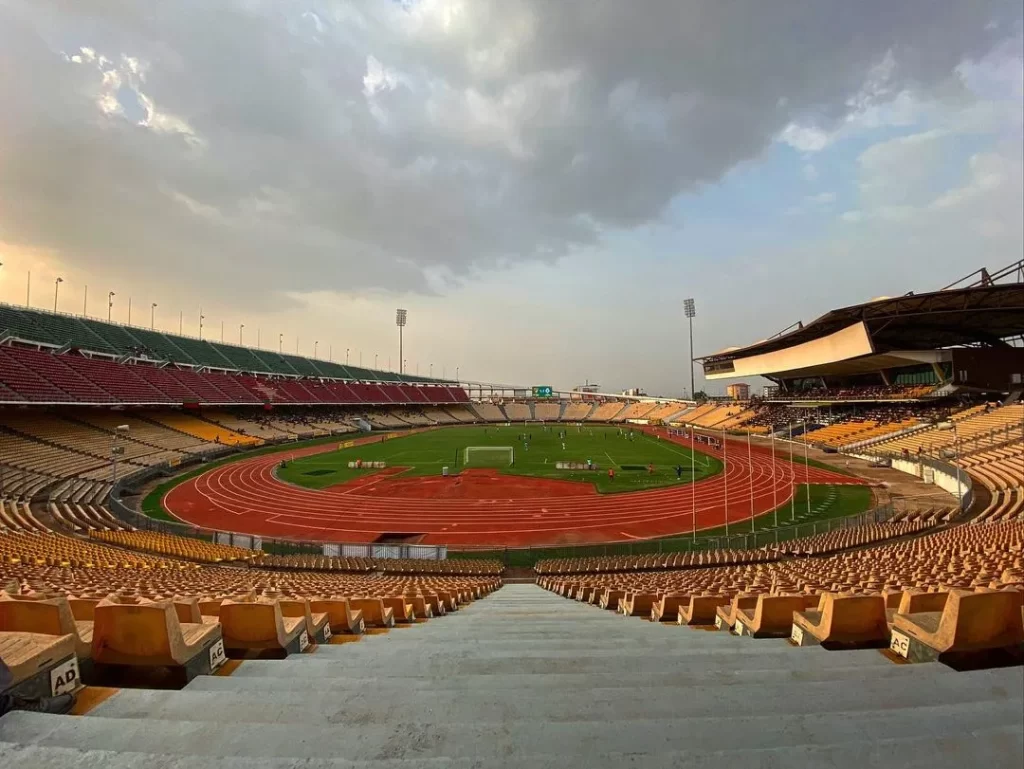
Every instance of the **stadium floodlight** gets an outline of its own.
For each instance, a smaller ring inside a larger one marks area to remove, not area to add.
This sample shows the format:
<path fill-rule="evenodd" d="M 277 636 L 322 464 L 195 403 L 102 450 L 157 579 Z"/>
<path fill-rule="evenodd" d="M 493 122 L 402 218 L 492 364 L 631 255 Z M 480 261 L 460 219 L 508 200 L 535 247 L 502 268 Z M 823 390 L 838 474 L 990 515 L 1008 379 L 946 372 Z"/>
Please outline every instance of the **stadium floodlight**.
<path fill-rule="evenodd" d="M 691 377 L 691 384 L 690 395 L 691 399 L 695 399 L 695 388 L 693 350 L 693 319 L 695 316 L 695 302 L 693 298 L 688 298 L 684 300 L 684 312 L 689 324 L 689 343 L 690 359 L 689 364 Z"/>
<path fill-rule="evenodd" d="M 199 339 L 202 340 L 203 324 L 205 317 L 202 311 L 202 309 L 200 306 L 199 321 Z"/>
<path fill-rule="evenodd" d="M 151 330 L 155 330 L 155 310 L 158 306 L 157 303 L 151 303 Z"/>
<path fill-rule="evenodd" d="M 112 321 L 111 320 L 111 316 L 113 303 L 113 297 L 116 295 L 114 291 L 108 291 L 108 322 Z"/>
<path fill-rule="evenodd" d="M 245 324 L 243 323 L 239 325 L 239 345 L 242 346 L 243 344 L 243 330 L 245 326 Z"/>
<path fill-rule="evenodd" d="M 399 374 L 403 373 L 404 350 L 403 349 L 403 332 L 404 328 L 407 324 L 407 316 L 408 314 L 406 309 L 400 308 L 396 310 L 396 325 L 399 329 L 400 335 L 400 352 L 399 356 L 400 368 Z"/>
<path fill-rule="evenodd" d="M 58 276 L 55 281 L 54 307 L 53 313 L 55 314 L 57 313 L 58 301 L 58 297 L 59 285 L 63 282 L 63 278 Z"/>

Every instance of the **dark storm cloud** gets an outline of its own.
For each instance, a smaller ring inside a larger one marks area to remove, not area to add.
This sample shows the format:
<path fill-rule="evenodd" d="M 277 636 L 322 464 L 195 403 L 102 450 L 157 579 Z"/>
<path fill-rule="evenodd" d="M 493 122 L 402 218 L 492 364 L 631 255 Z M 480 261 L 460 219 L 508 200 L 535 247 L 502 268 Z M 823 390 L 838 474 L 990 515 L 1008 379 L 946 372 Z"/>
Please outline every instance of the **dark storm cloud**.
<path fill-rule="evenodd" d="M 478 267 L 527 259 L 550 260 L 598 240 L 605 228 L 634 227 L 657 218 L 674 195 L 716 180 L 738 163 L 755 156 L 793 120 L 829 128 L 865 99 L 946 83 L 959 61 L 981 55 L 1010 34 L 1021 13 L 1017 3 L 916 0 L 745 2 L 549 2 L 545 0 L 389 3 L 271 2 L 225 0 L 146 3 L 124 0 L 0 0 L 0 240 L 54 249 L 77 264 L 151 273 L 155 281 L 200 273 L 235 297 L 265 295 L 267 287 L 295 291 L 385 288 L 426 292 L 432 271 L 461 279 Z"/>

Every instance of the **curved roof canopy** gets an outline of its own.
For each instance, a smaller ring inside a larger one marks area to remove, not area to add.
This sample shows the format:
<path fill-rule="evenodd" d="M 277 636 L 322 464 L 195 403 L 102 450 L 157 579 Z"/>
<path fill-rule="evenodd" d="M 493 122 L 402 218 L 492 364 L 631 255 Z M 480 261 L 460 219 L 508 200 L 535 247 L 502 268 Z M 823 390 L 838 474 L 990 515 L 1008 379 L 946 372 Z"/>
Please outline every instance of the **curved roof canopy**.
<path fill-rule="evenodd" d="M 828 312 L 810 323 L 787 333 L 741 348 L 731 348 L 699 359 L 707 365 L 716 361 L 732 360 L 774 352 L 825 338 L 858 323 L 863 323 L 876 353 L 898 350 L 923 350 L 967 345 L 1006 346 L 1006 339 L 1024 334 L 1024 284 L 1013 283 L 956 289 L 881 299 Z"/>

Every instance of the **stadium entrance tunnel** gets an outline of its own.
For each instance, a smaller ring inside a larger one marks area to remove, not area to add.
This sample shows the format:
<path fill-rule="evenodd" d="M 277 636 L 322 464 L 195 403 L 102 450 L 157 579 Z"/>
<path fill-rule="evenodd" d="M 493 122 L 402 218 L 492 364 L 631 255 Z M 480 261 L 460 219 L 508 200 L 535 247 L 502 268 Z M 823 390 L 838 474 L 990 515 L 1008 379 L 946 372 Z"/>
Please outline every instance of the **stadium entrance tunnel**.
<path fill-rule="evenodd" d="M 371 544 L 403 544 L 410 545 L 419 544 L 425 535 L 424 533 L 383 533 L 374 540 Z"/>

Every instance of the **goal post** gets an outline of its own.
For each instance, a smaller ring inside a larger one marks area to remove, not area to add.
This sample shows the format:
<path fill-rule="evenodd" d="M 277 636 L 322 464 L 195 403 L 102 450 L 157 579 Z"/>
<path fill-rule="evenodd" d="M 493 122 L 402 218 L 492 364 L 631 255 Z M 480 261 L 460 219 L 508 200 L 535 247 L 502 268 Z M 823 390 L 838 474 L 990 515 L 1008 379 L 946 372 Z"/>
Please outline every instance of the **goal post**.
<path fill-rule="evenodd" d="M 514 448 L 510 446 L 471 446 L 465 448 L 463 454 L 463 465 L 467 467 L 475 465 L 480 466 L 487 466 L 514 465 Z"/>

